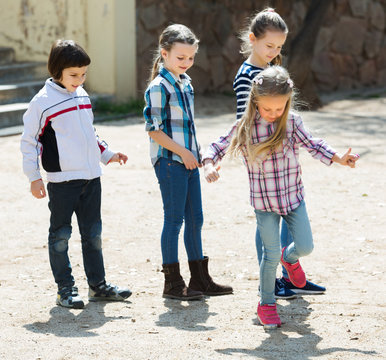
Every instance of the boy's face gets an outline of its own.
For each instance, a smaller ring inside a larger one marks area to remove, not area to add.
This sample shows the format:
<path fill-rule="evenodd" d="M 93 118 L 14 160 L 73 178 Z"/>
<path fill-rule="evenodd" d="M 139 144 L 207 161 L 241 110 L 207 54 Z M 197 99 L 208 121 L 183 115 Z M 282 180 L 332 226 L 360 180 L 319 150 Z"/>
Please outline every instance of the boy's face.
<path fill-rule="evenodd" d="M 88 66 L 84 66 L 82 67 L 73 67 L 65 68 L 62 72 L 62 76 L 60 80 L 59 78 L 59 82 L 70 92 L 74 92 L 77 88 L 78 87 L 83 84 L 86 78 L 86 74 L 87 72 Z"/>

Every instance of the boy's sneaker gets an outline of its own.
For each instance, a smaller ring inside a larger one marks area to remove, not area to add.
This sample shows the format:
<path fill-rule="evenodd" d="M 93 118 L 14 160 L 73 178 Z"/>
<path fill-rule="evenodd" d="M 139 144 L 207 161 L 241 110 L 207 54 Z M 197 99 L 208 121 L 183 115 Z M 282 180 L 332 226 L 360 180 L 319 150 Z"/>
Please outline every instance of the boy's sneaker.
<path fill-rule="evenodd" d="M 300 288 L 294 285 L 288 280 L 283 277 L 279 280 L 282 284 L 283 288 L 287 290 L 287 291 L 291 291 L 296 294 L 302 295 L 303 294 L 310 294 L 308 295 L 317 294 L 323 294 L 326 290 L 326 288 L 322 286 L 313 283 L 307 280 L 305 286 Z"/>
<path fill-rule="evenodd" d="M 95 286 L 89 286 L 89 291 L 88 295 L 89 301 L 122 301 L 126 299 L 131 296 L 132 292 L 127 288 L 121 288 L 112 284 L 111 284 L 104 281 L 99 284 Z"/>
<path fill-rule="evenodd" d="M 298 261 L 293 264 L 287 262 L 283 259 L 283 255 L 286 248 L 286 247 L 282 249 L 282 253 L 280 261 L 281 263 L 287 271 L 290 280 L 292 284 L 299 288 L 303 288 L 306 284 L 306 277 L 304 272 L 299 262 L 300 261 Z"/>
<path fill-rule="evenodd" d="M 81 297 L 79 296 L 77 287 L 66 287 L 59 289 L 59 290 L 57 294 L 56 304 L 67 308 L 81 309 L 84 308 L 84 303 Z"/>
<path fill-rule="evenodd" d="M 263 325 L 265 329 L 271 329 L 282 326 L 281 325 L 281 321 L 279 316 L 278 315 L 277 311 L 276 304 L 272 304 L 260 305 L 260 302 L 258 305 L 257 312 L 257 316 L 259 321 L 261 325 Z"/>
<path fill-rule="evenodd" d="M 290 288 L 285 287 L 283 282 L 279 279 L 276 278 L 275 281 L 275 298 L 278 299 L 292 299 L 297 297 L 296 293 Z"/>

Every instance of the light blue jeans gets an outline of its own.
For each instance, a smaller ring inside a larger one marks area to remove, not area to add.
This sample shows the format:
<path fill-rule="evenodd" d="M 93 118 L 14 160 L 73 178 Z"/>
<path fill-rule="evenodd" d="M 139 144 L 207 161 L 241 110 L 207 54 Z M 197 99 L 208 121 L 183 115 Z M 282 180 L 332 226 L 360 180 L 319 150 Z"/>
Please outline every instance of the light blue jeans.
<path fill-rule="evenodd" d="M 304 200 L 298 207 L 287 215 L 281 215 L 271 212 L 255 210 L 257 224 L 263 244 L 263 254 L 260 266 L 260 282 L 261 304 L 275 304 L 274 290 L 275 286 L 276 270 L 280 260 L 281 254 L 279 227 L 281 217 L 285 220 L 292 235 L 293 241 L 286 249 L 284 256 L 285 262 L 295 263 L 300 257 L 305 256 L 311 253 L 313 249 L 313 241 L 311 229 Z"/>
<path fill-rule="evenodd" d="M 293 241 L 291 233 L 288 229 L 287 223 L 283 220 L 282 223 L 280 236 L 281 242 L 281 248 L 283 248 L 289 246 Z M 257 226 L 255 236 L 255 243 L 259 265 L 260 266 L 262 260 L 263 254 L 263 245 L 260 234 L 259 228 Z M 288 278 L 288 274 L 285 268 L 282 265 L 282 276 L 286 278 Z"/>

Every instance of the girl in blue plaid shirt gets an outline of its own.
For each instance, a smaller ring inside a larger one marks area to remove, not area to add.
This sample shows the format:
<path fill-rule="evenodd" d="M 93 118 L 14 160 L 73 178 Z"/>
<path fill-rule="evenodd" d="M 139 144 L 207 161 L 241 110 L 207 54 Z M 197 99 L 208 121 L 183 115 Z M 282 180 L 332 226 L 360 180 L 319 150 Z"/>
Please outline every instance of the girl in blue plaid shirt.
<path fill-rule="evenodd" d="M 274 293 L 276 270 L 279 260 L 287 271 L 291 283 L 298 287 L 303 287 L 307 280 L 298 260 L 314 250 L 311 229 L 304 201 L 304 189 L 301 177 L 301 169 L 298 159 L 299 147 L 303 145 L 314 158 L 330 166 L 334 162 L 354 168 L 358 155 L 350 154 L 351 148 L 341 157 L 324 140 L 314 138 L 304 127 L 301 117 L 290 110 L 293 93 L 293 83 L 285 69 L 279 66 L 272 66 L 259 73 L 253 81 L 245 112 L 241 118 L 236 121 L 229 132 L 211 144 L 203 160 L 206 180 L 212 182 L 218 179 L 216 164 L 225 155 L 227 148 L 232 156 L 241 155 L 248 170 L 250 185 L 250 201 L 255 210 L 257 223 L 263 243 L 263 257 L 260 267 L 260 291 L 261 299 L 257 308 L 258 319 L 263 326 L 276 327 L 282 325 L 277 312 Z M 286 221 L 294 240 L 290 245 L 280 250 L 279 222 L 281 217 Z"/>
<path fill-rule="evenodd" d="M 164 214 L 164 223 L 161 237 L 162 263 L 165 279 L 163 297 L 172 299 L 187 300 L 199 299 L 206 295 L 222 295 L 232 293 L 232 288 L 214 283 L 208 271 L 208 257 L 204 256 L 202 250 L 201 230 L 203 222 L 200 181 L 198 167 L 201 167 L 200 149 L 197 141 L 194 120 L 194 100 L 190 77 L 185 73 L 193 64 L 199 41 L 189 28 L 180 24 L 175 24 L 167 27 L 162 33 L 159 39 L 159 46 L 153 66 L 151 81 L 145 93 L 145 102 L 144 115 L 150 140 L 150 155 L 160 187 L 163 202 Z M 184 242 L 188 257 L 191 279 L 187 288 L 180 272 L 178 257 L 178 235 L 183 222 L 185 222 L 184 237 Z"/>

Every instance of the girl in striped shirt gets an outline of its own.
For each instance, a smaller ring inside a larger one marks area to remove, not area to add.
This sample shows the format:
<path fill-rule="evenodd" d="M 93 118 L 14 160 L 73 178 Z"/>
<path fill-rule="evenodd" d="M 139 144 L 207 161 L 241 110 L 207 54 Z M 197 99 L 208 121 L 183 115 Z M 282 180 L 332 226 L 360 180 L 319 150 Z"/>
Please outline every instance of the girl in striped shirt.
<path fill-rule="evenodd" d="M 233 156 L 242 156 L 248 171 L 250 187 L 250 201 L 255 210 L 257 224 L 263 244 L 263 257 L 260 267 L 260 299 L 257 312 L 260 323 L 267 327 L 281 326 L 281 322 L 277 313 L 274 293 L 276 269 L 279 262 L 285 267 L 291 283 L 298 287 L 303 287 L 307 281 L 298 259 L 312 252 L 313 246 L 312 234 L 304 200 L 304 192 L 298 155 L 301 145 L 315 158 L 329 166 L 334 162 L 354 168 L 358 155 L 350 154 L 351 148 L 341 157 L 324 140 L 315 138 L 305 129 L 301 117 L 291 110 L 291 102 L 293 94 L 293 83 L 285 69 L 279 66 L 272 66 L 264 70 L 253 80 L 246 110 L 241 119 L 237 120 L 230 130 L 211 145 L 203 158 L 205 176 L 208 182 L 216 181 L 219 177 L 214 165 L 228 152 Z M 279 222 L 282 217 L 286 221 L 294 240 L 290 245 L 280 250 Z"/>
<path fill-rule="evenodd" d="M 288 31 L 287 25 L 280 15 L 271 8 L 266 9 L 256 14 L 249 26 L 241 35 L 241 53 L 247 57 L 247 58 L 240 67 L 235 78 L 233 85 L 237 100 L 237 119 L 241 118 L 245 110 L 253 79 L 263 70 L 269 66 L 274 65 L 281 65 L 282 61 L 281 52 L 282 47 L 285 43 Z M 283 277 L 275 280 L 275 297 L 279 299 L 290 299 L 295 297 L 299 294 L 321 294 L 325 292 L 326 288 L 307 280 L 305 286 L 301 288 L 295 287 L 292 283 L 288 281 L 288 274 L 283 266 L 282 271 Z M 281 247 L 287 246 L 293 241 L 285 221 L 282 221 L 281 236 Z M 262 259 L 263 247 L 259 230 L 257 227 L 255 238 L 257 252 L 259 263 Z"/>

